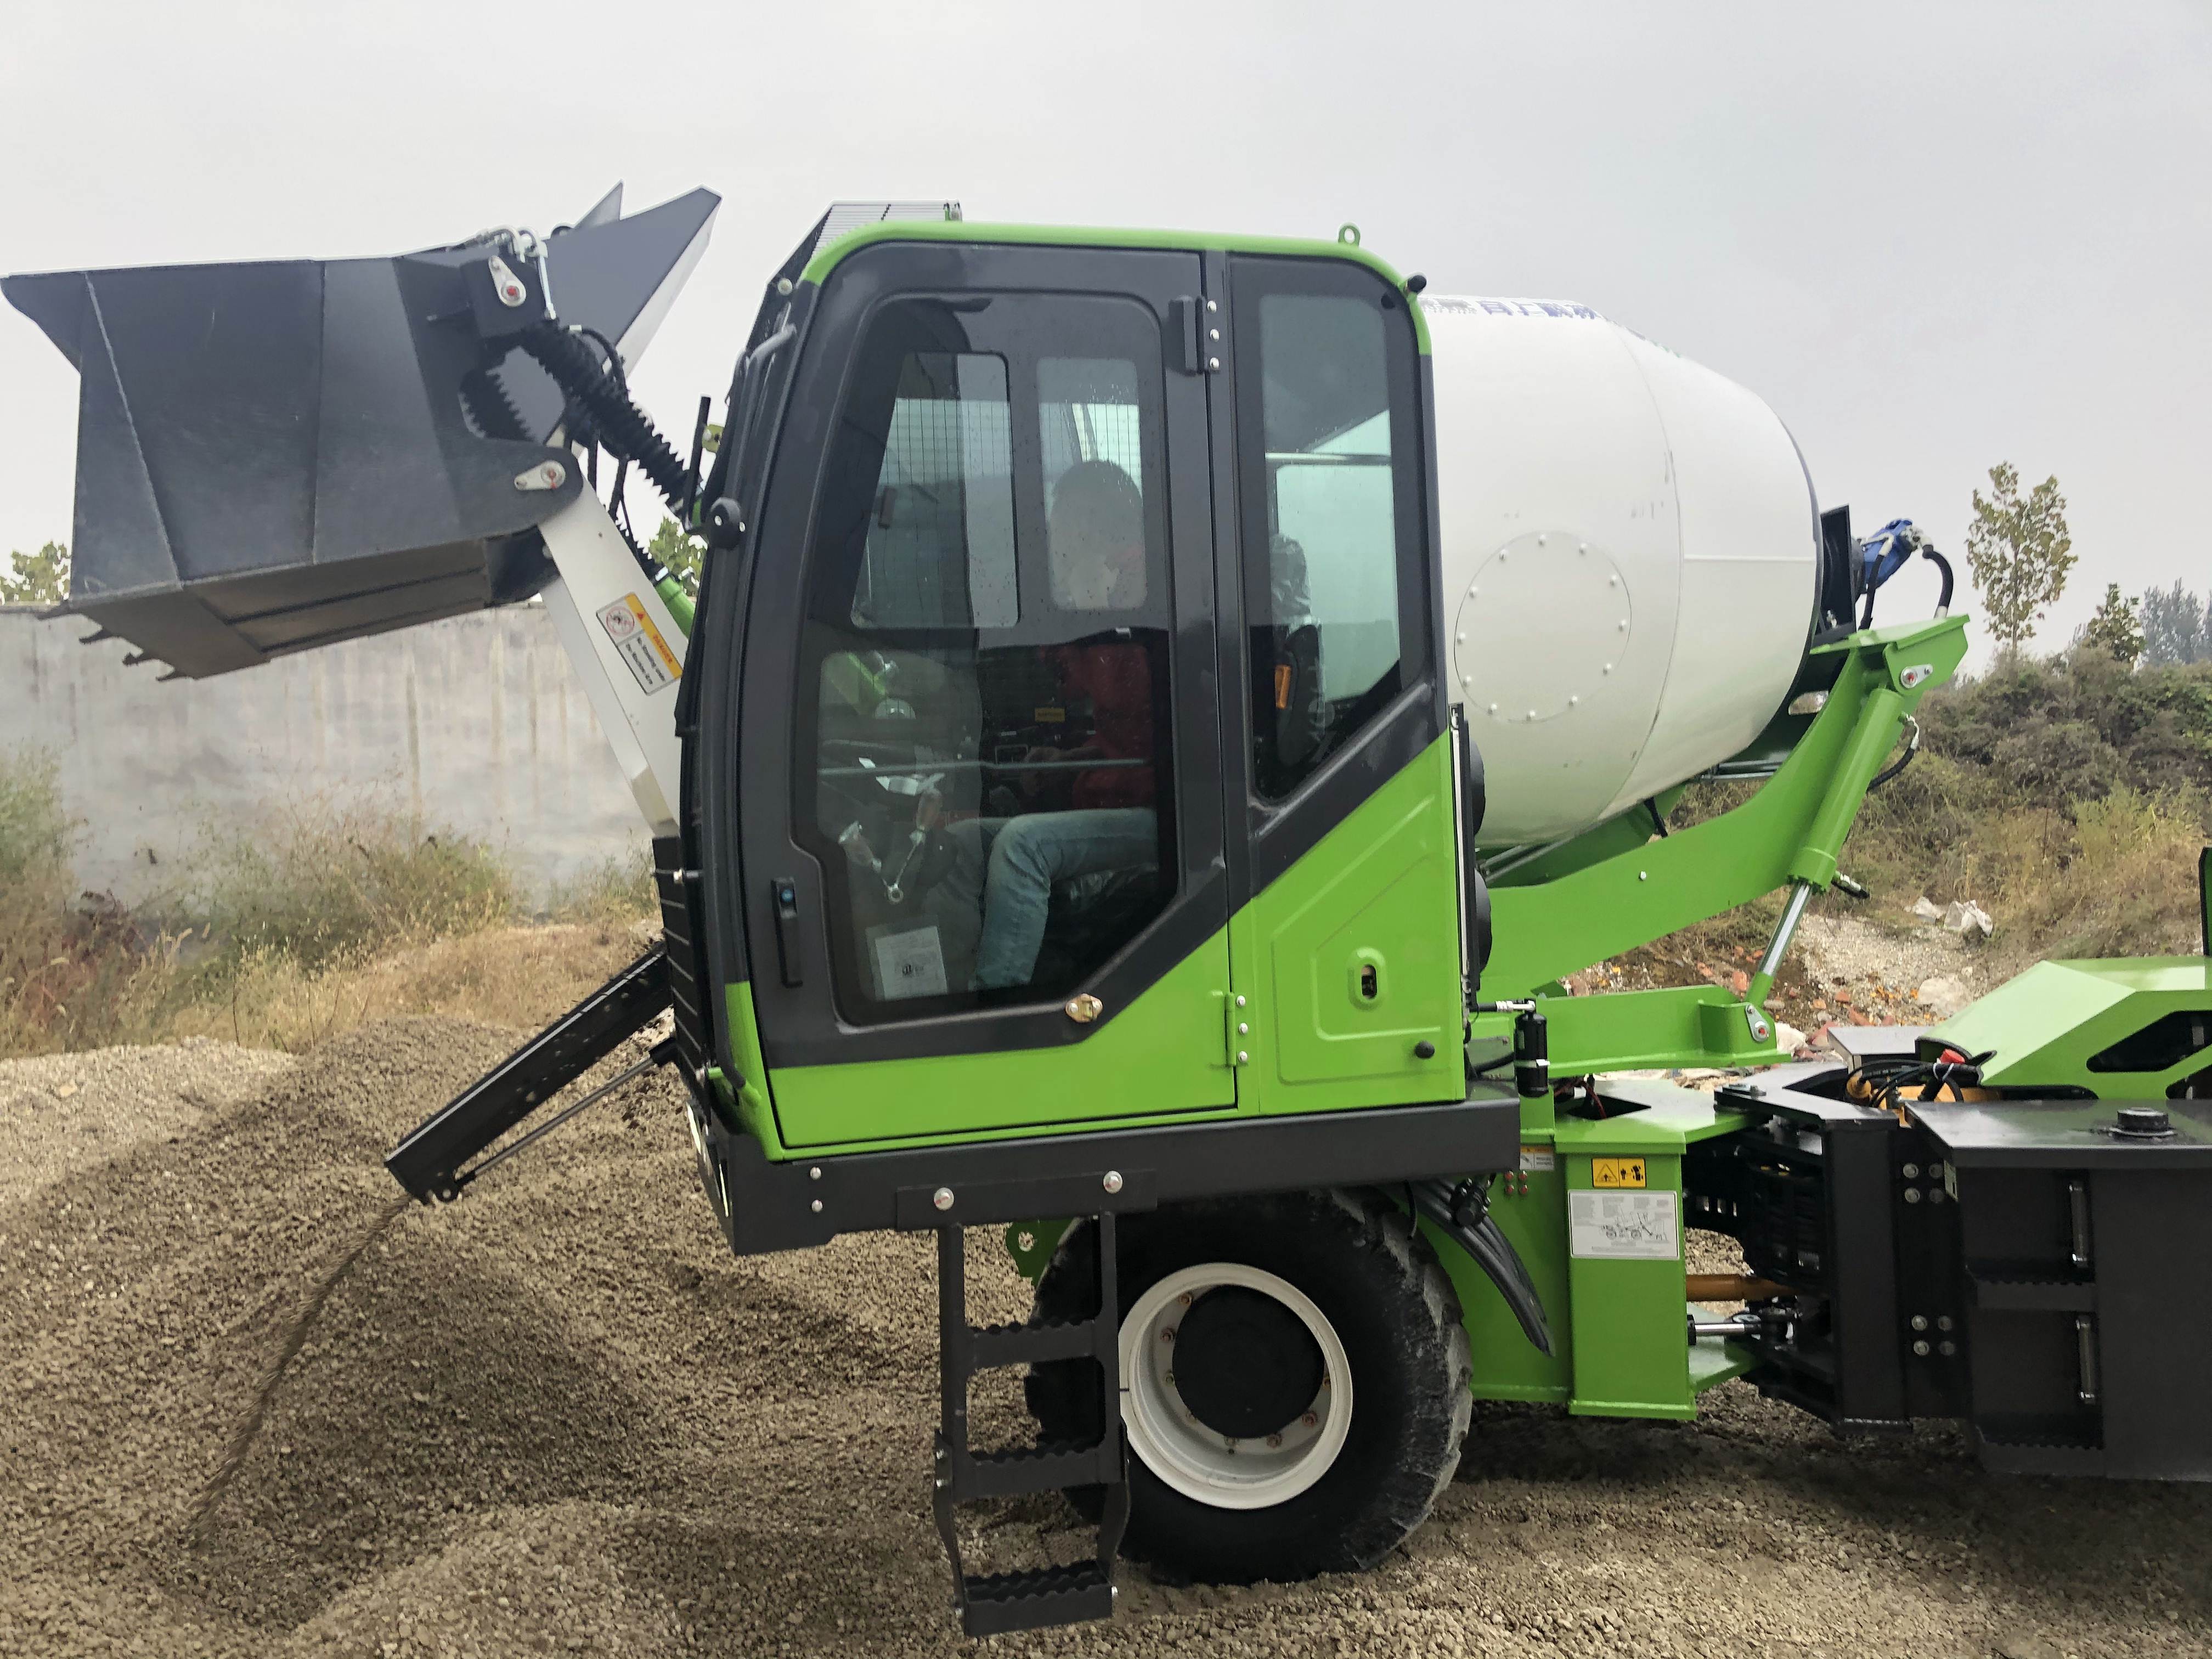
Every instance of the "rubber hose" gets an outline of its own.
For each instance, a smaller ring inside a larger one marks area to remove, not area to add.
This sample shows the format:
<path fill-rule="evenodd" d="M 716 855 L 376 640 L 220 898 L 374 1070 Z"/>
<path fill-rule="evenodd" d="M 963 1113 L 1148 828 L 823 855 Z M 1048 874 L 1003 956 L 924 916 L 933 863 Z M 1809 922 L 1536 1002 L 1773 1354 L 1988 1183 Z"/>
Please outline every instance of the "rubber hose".
<path fill-rule="evenodd" d="M 1954 577 L 1953 569 L 1948 559 L 1932 546 L 1923 545 L 1921 550 L 1923 558 L 1936 565 L 1941 575 L 1941 589 L 1936 615 L 1940 617 L 1948 616 L 1954 597 Z"/>
<path fill-rule="evenodd" d="M 1916 757 L 1921 744 L 1922 732 L 1918 721 L 1908 715 L 1905 723 L 1911 727 L 1909 741 L 1903 753 L 1893 763 L 1879 772 L 1868 782 L 1865 793 L 1871 794 L 1895 778 L 1909 766 Z"/>
<path fill-rule="evenodd" d="M 683 513 L 689 493 L 687 471 L 678 456 L 647 416 L 607 374 L 602 363 L 580 338 L 557 325 L 548 324 L 521 335 L 520 343 L 569 397 L 584 406 L 596 425 L 600 442 L 612 453 L 639 466 L 677 514 Z"/>

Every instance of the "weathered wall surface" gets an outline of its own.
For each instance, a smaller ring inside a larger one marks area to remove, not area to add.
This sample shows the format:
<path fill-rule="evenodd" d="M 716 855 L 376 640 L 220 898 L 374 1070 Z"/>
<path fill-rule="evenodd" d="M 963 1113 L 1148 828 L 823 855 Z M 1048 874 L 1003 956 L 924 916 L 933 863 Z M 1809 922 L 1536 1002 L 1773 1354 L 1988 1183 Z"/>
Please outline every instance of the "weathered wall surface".
<path fill-rule="evenodd" d="M 503 847 L 538 887 L 645 843 L 644 826 L 544 611 L 522 605 L 279 659 L 262 667 L 201 681 L 157 682 L 158 663 L 125 666 L 125 642 L 80 643 L 94 625 L 81 617 L 42 623 L 30 609 L 0 606 L 0 751 L 40 746 L 54 754 L 68 809 L 84 823 L 76 863 L 81 884 L 132 902 L 159 894 L 206 822 L 253 825 L 285 804 L 319 793 L 348 801 L 368 799 Z"/>

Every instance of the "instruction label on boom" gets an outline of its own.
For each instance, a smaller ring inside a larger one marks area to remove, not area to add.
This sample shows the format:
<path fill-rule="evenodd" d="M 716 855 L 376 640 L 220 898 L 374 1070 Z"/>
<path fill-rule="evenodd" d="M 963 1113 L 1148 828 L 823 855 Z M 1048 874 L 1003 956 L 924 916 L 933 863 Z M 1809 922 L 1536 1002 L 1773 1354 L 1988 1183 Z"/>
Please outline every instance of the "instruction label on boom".
<path fill-rule="evenodd" d="M 636 594 L 630 593 L 596 612 L 603 628 L 643 692 L 651 694 L 676 683 L 681 672 L 679 663 Z"/>
<path fill-rule="evenodd" d="M 1674 1260 L 1680 1255 L 1677 1196 L 1674 1193 L 1625 1190 L 1586 1190 L 1570 1193 L 1571 1251 L 1576 1258 Z"/>

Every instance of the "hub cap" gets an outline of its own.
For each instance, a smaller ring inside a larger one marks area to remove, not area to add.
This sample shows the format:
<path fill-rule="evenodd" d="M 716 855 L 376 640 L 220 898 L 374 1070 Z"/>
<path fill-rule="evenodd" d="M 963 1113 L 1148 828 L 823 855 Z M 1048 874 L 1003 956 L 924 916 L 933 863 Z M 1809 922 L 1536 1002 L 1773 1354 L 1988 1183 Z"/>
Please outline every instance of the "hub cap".
<path fill-rule="evenodd" d="M 1334 1328 L 1315 1304 L 1285 1279 L 1244 1264 L 1215 1261 L 1183 1269 L 1154 1284 L 1133 1304 L 1121 1327 L 1121 1358 L 1125 1425 L 1132 1447 L 1153 1474 L 1173 1489 L 1200 1502 L 1226 1509 L 1260 1509 L 1284 1502 L 1309 1488 L 1328 1471 L 1344 1445 L 1353 1406 L 1348 1359 Z"/>

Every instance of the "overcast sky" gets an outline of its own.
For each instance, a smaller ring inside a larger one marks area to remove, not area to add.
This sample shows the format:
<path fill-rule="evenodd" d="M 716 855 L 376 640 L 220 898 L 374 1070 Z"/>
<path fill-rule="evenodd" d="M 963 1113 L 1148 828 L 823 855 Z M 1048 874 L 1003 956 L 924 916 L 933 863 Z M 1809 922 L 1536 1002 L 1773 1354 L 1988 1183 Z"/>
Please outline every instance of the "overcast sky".
<path fill-rule="evenodd" d="M 669 428 L 684 428 L 700 392 L 721 392 L 764 278 L 831 198 L 957 198 L 971 217 L 1328 234 L 1354 220 L 1370 247 L 1441 291 L 1576 299 L 1750 386 L 1790 423 L 1826 505 L 1849 502 L 1862 530 L 1905 514 L 1960 552 L 1972 489 L 1996 460 L 2062 480 L 2081 564 L 2044 641 L 2058 644 L 2104 587 L 2212 579 L 2204 500 L 2212 419 L 2212 3 L 2024 3 L 1349 5 L 831 3 L 775 7 L 467 3 L 9 3 L 0 57 L 0 270 L 402 252 L 505 222 L 546 227 L 574 216 L 618 179 L 635 209 L 704 184 L 726 198 L 713 247 L 637 377 L 641 397 Z M 27 319 L 0 311 L 0 550 L 69 533 L 76 375 Z"/>

